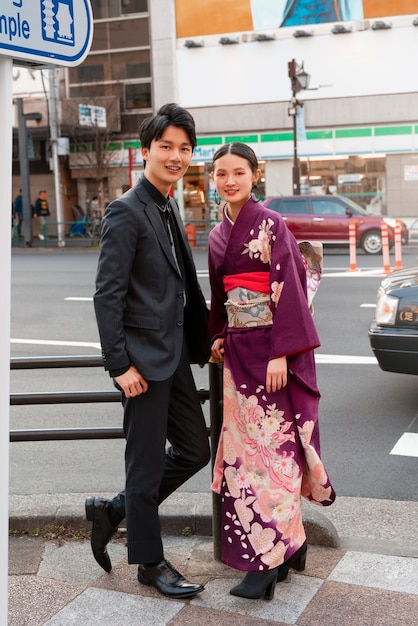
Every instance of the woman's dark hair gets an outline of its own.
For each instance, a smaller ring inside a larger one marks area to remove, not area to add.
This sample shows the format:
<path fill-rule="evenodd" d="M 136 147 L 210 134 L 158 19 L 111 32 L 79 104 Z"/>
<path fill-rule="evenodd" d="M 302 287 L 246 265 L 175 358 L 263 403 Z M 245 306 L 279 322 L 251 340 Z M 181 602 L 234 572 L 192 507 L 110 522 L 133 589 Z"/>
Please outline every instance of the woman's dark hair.
<path fill-rule="evenodd" d="M 254 151 L 247 144 L 236 142 L 231 142 L 233 143 L 226 144 L 220 147 L 215 153 L 212 160 L 212 167 L 217 160 L 226 154 L 230 153 L 241 157 L 247 160 L 254 175 L 259 168 L 258 160 Z"/>
<path fill-rule="evenodd" d="M 167 127 L 172 126 L 183 129 L 188 137 L 193 150 L 197 143 L 196 139 L 195 124 L 192 115 L 185 109 L 174 103 L 170 103 L 162 106 L 153 117 L 147 119 L 141 124 L 139 133 L 140 137 L 141 146 L 149 149 L 153 140 L 159 140 L 162 136 Z"/>

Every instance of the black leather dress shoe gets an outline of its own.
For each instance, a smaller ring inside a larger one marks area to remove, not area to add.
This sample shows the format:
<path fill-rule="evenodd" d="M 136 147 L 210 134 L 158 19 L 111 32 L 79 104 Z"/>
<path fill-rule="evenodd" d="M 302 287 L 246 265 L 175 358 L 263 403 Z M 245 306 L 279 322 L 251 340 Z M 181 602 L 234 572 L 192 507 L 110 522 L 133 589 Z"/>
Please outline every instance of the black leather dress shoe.
<path fill-rule="evenodd" d="M 165 559 L 157 565 L 152 567 L 148 567 L 143 565 L 139 565 L 138 570 L 138 581 L 143 584 L 154 587 L 163 595 L 178 599 L 191 597 L 205 589 L 203 585 L 190 583 Z"/>
<path fill-rule="evenodd" d="M 94 557 L 96 561 L 106 572 L 110 572 L 112 568 L 111 562 L 106 547 L 112 536 L 118 530 L 111 524 L 109 514 L 110 501 L 100 498 L 88 497 L 85 502 L 85 507 L 87 520 L 92 522 L 91 541 L 91 546 Z"/>

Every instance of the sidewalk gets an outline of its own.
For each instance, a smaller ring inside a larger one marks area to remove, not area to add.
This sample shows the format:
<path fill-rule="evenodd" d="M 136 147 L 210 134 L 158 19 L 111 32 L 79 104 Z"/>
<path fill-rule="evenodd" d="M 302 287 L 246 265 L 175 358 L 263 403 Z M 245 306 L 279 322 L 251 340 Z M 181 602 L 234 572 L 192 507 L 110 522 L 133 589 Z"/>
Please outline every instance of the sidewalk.
<path fill-rule="evenodd" d="M 229 590 L 243 575 L 214 560 L 211 532 L 211 494 L 176 493 L 161 507 L 166 557 L 190 580 L 205 583 L 205 590 L 193 599 L 181 601 L 164 598 L 153 589 L 136 582 L 136 567 L 127 563 L 124 539 L 112 541 L 108 548 L 114 570 L 106 575 L 93 560 L 88 540 L 47 541 L 29 536 L 10 537 L 9 562 L 9 626 L 146 626 L 184 626 L 233 624 L 239 626 L 291 625 L 296 626 L 409 626 L 415 622 L 418 611 L 418 503 L 340 497 L 330 509 L 320 509 L 311 505 L 304 506 L 304 519 L 309 545 L 306 571 L 300 574 L 292 571 L 287 580 L 277 585 L 274 598 L 270 603 L 264 600 L 252 601 L 230 596 Z M 84 493 L 58 496 L 10 496 L 11 527 L 29 530 L 49 524 L 89 528 L 83 516 Z"/>

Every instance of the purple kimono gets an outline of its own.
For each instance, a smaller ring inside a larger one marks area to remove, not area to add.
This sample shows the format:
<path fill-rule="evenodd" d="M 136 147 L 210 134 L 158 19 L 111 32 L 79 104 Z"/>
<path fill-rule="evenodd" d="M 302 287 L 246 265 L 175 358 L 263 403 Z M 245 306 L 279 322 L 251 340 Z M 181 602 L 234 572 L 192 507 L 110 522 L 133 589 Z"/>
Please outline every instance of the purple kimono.
<path fill-rule="evenodd" d="M 313 350 L 320 344 L 307 301 L 307 291 L 315 291 L 320 276 L 310 273 L 295 239 L 279 215 L 250 198 L 243 207 L 233 224 L 224 212 L 223 221 L 213 229 L 209 237 L 209 271 L 212 293 L 210 324 L 213 338 L 224 336 L 224 419 L 214 470 L 212 489 L 222 495 L 222 562 L 234 568 L 245 571 L 268 570 L 280 565 L 299 549 L 306 539 L 301 516 L 301 495 L 320 505 L 330 505 L 336 497 L 320 457 L 318 414 L 319 392 L 317 388 Z M 267 393 L 265 387 L 267 365 L 270 360 L 286 355 L 289 373 L 287 386 L 276 392 Z M 307 285 L 307 274 L 310 279 L 315 284 Z"/>

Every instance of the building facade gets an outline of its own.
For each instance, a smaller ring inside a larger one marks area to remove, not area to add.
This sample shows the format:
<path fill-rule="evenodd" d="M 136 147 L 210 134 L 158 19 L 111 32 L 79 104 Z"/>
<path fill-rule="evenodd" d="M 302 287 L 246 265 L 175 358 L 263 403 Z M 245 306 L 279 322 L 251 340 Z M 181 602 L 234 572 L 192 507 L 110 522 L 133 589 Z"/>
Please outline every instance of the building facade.
<path fill-rule="evenodd" d="M 136 180 L 142 169 L 137 131 L 141 121 L 165 102 L 175 101 L 188 108 L 196 120 L 198 143 L 190 169 L 175 193 L 187 220 L 213 220 L 217 213 L 209 175 L 212 154 L 222 143 L 236 140 L 250 143 L 258 155 L 263 173 L 260 195 L 292 194 L 295 151 L 300 162 L 301 192 L 318 192 L 324 183 L 333 191 L 349 196 L 375 213 L 395 216 L 417 216 L 418 170 L 418 79 L 411 63 L 418 45 L 418 1 L 360 0 L 333 2 L 273 0 L 93 0 L 94 34 L 90 55 L 81 66 L 60 71 L 61 135 L 70 138 L 71 153 L 61 158 L 66 217 L 71 220 L 70 206 L 75 203 L 87 208 L 92 196 L 99 194 L 104 205 Z M 294 95 L 289 77 L 289 62 L 310 75 L 310 87 L 297 93 L 298 122 L 296 140 L 293 128 Z M 39 175 L 31 158 L 31 175 L 53 178 L 48 168 L 48 126 L 31 123 L 43 135 L 37 154 L 45 170 Z M 106 125 L 80 123 L 80 107 L 106 112 Z M 14 170 L 14 191 L 19 185 L 17 164 Z M 26 98 L 25 107 L 33 107 L 33 102 Z"/>

